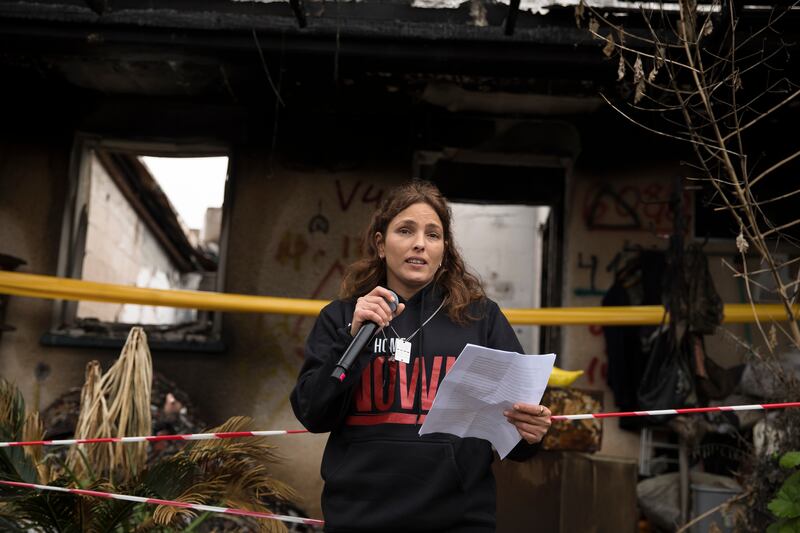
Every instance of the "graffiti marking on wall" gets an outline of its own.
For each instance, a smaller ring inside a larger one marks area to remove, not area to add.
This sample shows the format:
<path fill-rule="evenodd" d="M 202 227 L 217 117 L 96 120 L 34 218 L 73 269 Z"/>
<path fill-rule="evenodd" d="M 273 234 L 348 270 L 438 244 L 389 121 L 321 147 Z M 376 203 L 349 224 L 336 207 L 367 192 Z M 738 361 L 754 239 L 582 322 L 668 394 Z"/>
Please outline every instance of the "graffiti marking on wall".
<path fill-rule="evenodd" d="M 308 226 L 308 231 L 311 235 L 316 232 L 320 232 L 326 234 L 328 233 L 330 225 L 328 220 L 322 213 L 322 199 L 318 203 L 318 213 L 313 216 L 309 221 Z"/>
<path fill-rule="evenodd" d="M 587 380 L 590 385 L 595 385 L 596 375 L 599 368 L 599 376 L 604 382 L 607 377 L 607 363 L 605 360 L 607 359 L 605 343 L 602 338 L 603 334 L 603 327 L 598 325 L 592 325 L 587 327 L 591 336 L 597 339 L 598 337 L 603 347 L 603 360 L 602 363 L 599 356 L 593 356 L 586 368 L 586 372 Z"/>
<path fill-rule="evenodd" d="M 309 286 L 315 287 L 306 297 L 314 299 L 324 298 L 336 294 L 347 264 L 359 256 L 360 238 L 344 234 L 339 218 L 351 218 L 359 215 L 363 210 L 365 220 L 368 212 L 380 203 L 385 190 L 379 186 L 359 181 L 354 182 L 338 180 L 334 181 L 335 192 L 328 189 L 318 197 L 316 212 L 309 215 L 306 231 L 295 226 L 286 229 L 278 241 L 275 259 L 279 265 L 291 267 L 296 272 L 305 274 Z M 271 321 L 279 337 L 283 339 L 285 352 L 303 358 L 304 334 L 307 317 L 299 316 L 286 320 Z M 323 212 L 323 205 L 330 206 L 332 201 L 337 202 L 342 212 L 348 212 L 355 205 L 351 215 L 332 215 Z"/>
<path fill-rule="evenodd" d="M 334 283 L 338 288 L 339 281 L 345 272 L 345 267 L 337 258 L 322 277 L 320 281 L 312 292 L 309 298 L 316 299 Z M 304 322 L 308 317 L 302 316 L 297 316 L 292 331 L 292 338 L 299 338 L 301 329 Z M 300 352 L 302 357 L 302 348 Z"/>
<path fill-rule="evenodd" d="M 587 230 L 609 230 L 650 231 L 654 233 L 670 233 L 673 228 L 673 214 L 670 209 L 670 199 L 673 189 L 671 184 L 660 182 L 647 182 L 640 184 L 613 185 L 607 183 L 588 189 L 583 204 L 583 217 Z M 685 191 L 683 201 L 685 219 L 689 228 L 692 214 L 692 199 L 690 191 Z"/>
<path fill-rule="evenodd" d="M 605 362 L 600 363 L 598 356 L 593 356 L 586 370 L 586 374 L 589 385 L 594 385 L 596 377 L 595 374 L 597 370 L 599 364 L 599 371 L 600 377 L 604 382 L 607 378 L 607 363 Z"/>
<path fill-rule="evenodd" d="M 589 270 L 589 287 L 576 287 L 573 293 L 577 296 L 601 296 L 605 294 L 605 291 L 596 289 L 596 277 L 598 262 L 598 258 L 595 254 L 590 255 L 588 260 L 585 261 L 581 252 L 579 251 L 577 267 L 581 269 Z"/>
<path fill-rule="evenodd" d="M 604 185 L 588 194 L 584 203 L 584 220 L 587 228 L 591 230 L 603 229 L 626 230 L 636 230 L 641 229 L 641 221 L 635 209 L 616 191 L 609 185 Z"/>
<path fill-rule="evenodd" d="M 596 287 L 598 267 L 603 263 L 597 255 L 590 255 L 588 260 L 584 260 L 583 255 L 580 251 L 577 258 L 577 268 L 582 269 L 589 270 L 589 285 L 576 287 L 573 291 L 574 295 L 580 297 L 586 297 L 603 296 L 607 293 L 605 289 Z M 612 277 L 616 277 L 617 273 L 626 268 L 631 258 L 636 257 L 642 252 L 649 249 L 641 245 L 633 244 L 627 239 L 625 239 L 623 246 L 603 267 L 606 273 L 612 274 Z M 657 250 L 654 245 L 650 250 Z"/>
<path fill-rule="evenodd" d="M 588 329 L 591 335 L 595 337 L 602 336 L 603 334 L 603 327 L 599 325 L 592 325 L 588 327 Z"/>
<path fill-rule="evenodd" d="M 342 249 L 340 258 L 347 261 L 351 256 L 355 259 L 360 257 L 362 238 L 359 236 L 354 236 L 342 235 Z"/>
<path fill-rule="evenodd" d="M 287 230 L 284 233 L 279 242 L 275 256 L 275 260 L 284 267 L 287 263 L 291 262 L 295 271 L 299 271 L 301 267 L 301 262 L 304 255 L 308 252 L 309 248 L 308 242 L 303 234 L 294 232 Z"/>
<path fill-rule="evenodd" d="M 372 204 L 377 207 L 384 193 L 383 189 L 371 184 L 367 185 L 362 189 L 363 184 L 360 180 L 354 184 L 349 194 L 345 194 L 340 181 L 336 179 L 335 183 L 339 205 L 342 211 L 346 212 L 352 205 L 359 191 L 363 190 L 360 200 L 364 204 Z"/>

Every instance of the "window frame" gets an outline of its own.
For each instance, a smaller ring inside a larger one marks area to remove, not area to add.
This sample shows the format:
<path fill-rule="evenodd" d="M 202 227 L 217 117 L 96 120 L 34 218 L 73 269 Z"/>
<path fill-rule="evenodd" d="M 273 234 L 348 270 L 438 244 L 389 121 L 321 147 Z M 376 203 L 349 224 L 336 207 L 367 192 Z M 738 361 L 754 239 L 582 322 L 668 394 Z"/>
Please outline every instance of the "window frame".
<path fill-rule="evenodd" d="M 82 279 L 82 272 L 88 226 L 80 221 L 87 204 L 84 187 L 88 184 L 91 170 L 91 155 L 92 151 L 105 150 L 139 156 L 174 157 L 207 157 L 224 156 L 228 158 L 227 173 L 223 199 L 218 262 L 214 291 L 224 293 L 234 182 L 235 155 L 231 145 L 221 142 L 213 142 L 161 140 L 145 141 L 102 137 L 93 133 L 79 132 L 75 134 L 68 172 L 69 185 L 63 213 L 56 273 L 59 277 Z M 97 334 L 86 334 L 78 337 L 64 333 L 64 329 L 76 324 L 78 301 L 68 300 L 54 300 L 50 331 L 42 336 L 41 343 L 47 345 L 86 347 L 121 347 L 125 341 Z M 151 348 L 173 351 L 222 352 L 225 348 L 222 339 L 222 312 L 210 311 L 211 330 L 209 338 L 202 342 L 170 341 L 154 338 L 150 341 Z"/>

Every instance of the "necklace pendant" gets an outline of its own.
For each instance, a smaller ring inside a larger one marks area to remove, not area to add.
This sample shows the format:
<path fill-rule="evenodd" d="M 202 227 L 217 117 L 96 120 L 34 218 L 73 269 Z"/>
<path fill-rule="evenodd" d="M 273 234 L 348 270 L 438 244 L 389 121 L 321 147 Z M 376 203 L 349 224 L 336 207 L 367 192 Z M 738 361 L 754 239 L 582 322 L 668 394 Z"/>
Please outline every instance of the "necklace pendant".
<path fill-rule="evenodd" d="M 405 339 L 401 338 L 398 338 L 395 343 L 395 349 L 394 356 L 395 360 L 405 363 L 409 363 L 411 358 L 411 343 Z"/>

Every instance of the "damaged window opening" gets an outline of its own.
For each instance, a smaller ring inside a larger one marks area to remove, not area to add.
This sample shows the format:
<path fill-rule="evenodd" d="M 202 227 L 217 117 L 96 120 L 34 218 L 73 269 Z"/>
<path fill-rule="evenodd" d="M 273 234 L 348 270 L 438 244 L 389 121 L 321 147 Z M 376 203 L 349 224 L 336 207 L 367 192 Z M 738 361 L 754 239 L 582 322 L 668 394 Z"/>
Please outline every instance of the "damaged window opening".
<path fill-rule="evenodd" d="M 227 219 L 225 198 L 230 157 L 225 149 L 210 147 L 182 147 L 151 145 L 132 145 L 116 142 L 89 140 L 82 143 L 66 214 L 59 263 L 59 275 L 83 280 L 153 289 L 221 291 Z M 220 313 L 201 310 L 123 303 L 56 301 L 54 328 L 42 337 L 42 343 L 50 345 L 113 347 L 122 346 L 131 327 L 137 325 L 145 327 L 151 348 L 159 350 L 192 351 L 222 351 Z"/>

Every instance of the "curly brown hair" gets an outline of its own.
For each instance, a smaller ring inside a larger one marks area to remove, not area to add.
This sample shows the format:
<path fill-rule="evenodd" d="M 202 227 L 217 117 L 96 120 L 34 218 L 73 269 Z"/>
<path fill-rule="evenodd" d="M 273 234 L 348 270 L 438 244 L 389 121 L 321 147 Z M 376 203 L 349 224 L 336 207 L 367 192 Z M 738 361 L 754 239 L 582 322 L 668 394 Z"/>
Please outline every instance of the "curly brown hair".
<path fill-rule="evenodd" d="M 454 322 L 461 324 L 480 318 L 469 314 L 468 308 L 471 303 L 484 300 L 486 295 L 479 279 L 467 270 L 463 259 L 454 243 L 451 225 L 452 213 L 448 202 L 435 185 L 427 181 L 413 180 L 392 190 L 373 214 L 371 222 L 364 232 L 362 243 L 362 257 L 348 267 L 343 278 L 340 290 L 340 297 L 344 299 L 356 298 L 366 294 L 379 285 L 386 286 L 386 265 L 379 255 L 375 237 L 376 233 L 386 234 L 390 222 L 402 211 L 414 204 L 425 203 L 432 207 L 439 217 L 443 225 L 444 251 L 442 263 L 433 280 L 443 291 L 445 299 L 445 310 Z"/>

